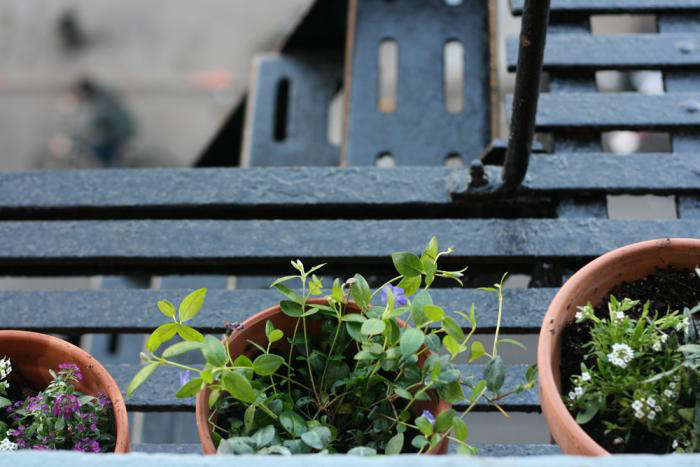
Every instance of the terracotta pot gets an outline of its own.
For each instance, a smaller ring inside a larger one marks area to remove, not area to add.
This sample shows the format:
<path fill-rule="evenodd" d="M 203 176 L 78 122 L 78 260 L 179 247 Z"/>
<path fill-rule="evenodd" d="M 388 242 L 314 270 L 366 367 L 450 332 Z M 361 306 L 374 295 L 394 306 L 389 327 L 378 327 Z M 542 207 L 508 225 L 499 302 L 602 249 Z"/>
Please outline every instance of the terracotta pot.
<path fill-rule="evenodd" d="M 660 239 L 628 245 L 605 254 L 586 265 L 568 280 L 555 296 L 546 313 L 539 336 L 537 357 L 542 411 L 552 436 L 565 454 L 599 456 L 610 454 L 589 436 L 570 414 L 561 397 L 560 369 L 562 334 L 565 327 L 573 319 L 578 307 L 590 303 L 595 305 L 606 299 L 606 294 L 614 287 L 623 282 L 635 281 L 654 273 L 656 269 L 672 266 L 689 270 L 700 265 L 700 239 Z"/>
<path fill-rule="evenodd" d="M 93 395 L 104 393 L 111 401 L 114 417 L 116 441 L 114 453 L 125 453 L 129 451 L 129 433 L 126 407 L 119 388 L 107 370 L 93 357 L 83 350 L 63 340 L 48 335 L 25 331 L 3 330 L 0 334 L 0 356 L 10 357 L 13 367 L 19 369 L 24 377 L 38 387 L 45 388 L 52 380 L 48 369 L 57 370 L 60 363 L 75 363 L 80 369 L 83 377 L 81 382 L 75 384 L 76 389 L 83 393 Z"/>
<path fill-rule="evenodd" d="M 260 345 L 266 346 L 265 324 L 269 319 L 274 324 L 275 328 L 283 330 L 286 336 L 292 336 L 297 318 L 283 314 L 278 305 L 266 309 L 249 318 L 242 323 L 243 328 L 240 332 L 236 332 L 228 338 L 228 345 L 231 356 L 235 359 L 236 355 L 245 354 L 249 356 L 257 354 L 257 349 L 248 343 L 248 339 Z M 210 392 L 208 388 L 199 392 L 196 398 L 196 422 L 203 454 L 215 454 L 216 450 L 212 437 L 208 421 L 210 414 L 208 404 Z M 437 415 L 451 408 L 451 404 L 435 398 L 433 400 L 424 402 L 420 409 L 426 409 Z M 444 439 L 430 454 L 447 454 L 448 440 Z M 320 329 L 318 321 L 308 321 L 306 327 L 311 336 L 317 334 Z M 306 302 L 312 304 L 328 304 L 324 299 L 313 299 Z M 350 302 L 348 311 L 355 312 L 360 311 Z M 422 365 L 424 358 L 418 364 Z"/>

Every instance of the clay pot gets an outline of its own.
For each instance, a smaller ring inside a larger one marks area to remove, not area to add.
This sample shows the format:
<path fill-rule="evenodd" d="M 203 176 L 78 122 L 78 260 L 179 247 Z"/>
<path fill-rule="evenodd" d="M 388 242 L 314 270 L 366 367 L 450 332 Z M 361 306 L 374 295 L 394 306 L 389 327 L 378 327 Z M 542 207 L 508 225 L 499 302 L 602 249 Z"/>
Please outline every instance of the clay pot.
<path fill-rule="evenodd" d="M 243 329 L 239 332 L 235 332 L 227 340 L 230 353 L 234 359 L 241 354 L 252 356 L 259 351 L 247 342 L 249 340 L 266 347 L 265 323 L 270 319 L 276 328 L 284 331 L 285 336 L 292 336 L 297 319 L 284 314 L 278 305 L 266 309 L 254 315 L 243 322 Z M 201 446 L 203 454 L 215 454 L 216 450 L 212 437 L 208 421 L 210 414 L 208 404 L 210 392 L 208 388 L 198 393 L 196 399 L 196 422 Z M 435 416 L 451 408 L 450 404 L 435 397 L 430 401 L 424 401 L 420 409 L 430 410 Z M 319 321 L 307 321 L 307 330 L 310 335 L 316 335 L 320 330 Z M 448 440 L 444 439 L 430 454 L 447 454 Z M 306 302 L 310 304 L 328 304 L 324 299 L 313 299 Z M 353 302 L 347 305 L 347 311 L 354 312 L 359 311 Z M 421 366 L 425 358 L 418 362 Z"/>
<path fill-rule="evenodd" d="M 75 384 L 76 389 L 80 392 L 96 396 L 99 392 L 105 394 L 111 401 L 114 416 L 116 441 L 114 453 L 125 453 L 129 451 L 129 433 L 126 407 L 119 388 L 107 370 L 92 356 L 78 347 L 58 338 L 43 334 L 25 331 L 3 330 L 0 334 L 0 356 L 9 357 L 14 368 L 18 369 L 24 377 L 37 387 L 46 388 L 52 379 L 49 373 L 50 369 L 56 371 L 60 363 L 75 363 L 80 369 L 83 377 L 81 382 Z"/>
<path fill-rule="evenodd" d="M 578 307 L 590 303 L 595 305 L 607 299 L 608 292 L 619 283 L 638 280 L 654 273 L 657 268 L 675 267 L 685 269 L 693 269 L 700 264 L 700 239 L 659 239 L 628 245 L 605 254 L 586 265 L 568 280 L 555 296 L 546 313 L 539 336 L 537 358 L 542 411 L 553 438 L 565 454 L 597 456 L 610 454 L 595 442 L 573 418 L 562 400 L 559 368 L 561 356 L 562 334 L 566 325 L 573 320 Z"/>

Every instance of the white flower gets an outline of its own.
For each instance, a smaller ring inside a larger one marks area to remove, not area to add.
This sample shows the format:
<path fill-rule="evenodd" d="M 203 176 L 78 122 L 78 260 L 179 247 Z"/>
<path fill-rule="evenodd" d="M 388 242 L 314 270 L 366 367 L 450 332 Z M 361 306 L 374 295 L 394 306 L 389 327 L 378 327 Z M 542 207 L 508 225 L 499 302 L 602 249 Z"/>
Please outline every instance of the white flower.
<path fill-rule="evenodd" d="M 686 331 L 690 323 L 688 317 L 684 317 L 681 323 L 680 321 L 675 327 L 676 331 Z"/>
<path fill-rule="evenodd" d="M 614 439 L 613 443 L 616 445 L 622 444 L 625 441 L 620 437 L 618 437 Z"/>
<path fill-rule="evenodd" d="M 615 313 L 615 318 L 618 320 L 623 320 L 625 318 L 625 314 L 623 312 L 619 311 Z"/>
<path fill-rule="evenodd" d="M 677 449 L 679 445 L 678 441 L 677 440 L 673 440 L 672 447 L 673 449 Z"/>
<path fill-rule="evenodd" d="M 581 376 L 581 380 L 584 381 L 590 381 L 591 379 L 590 373 L 586 372 L 582 372 Z"/>
<path fill-rule="evenodd" d="M 650 396 L 650 397 L 647 398 L 646 401 L 649 406 L 653 408 L 656 408 L 656 402 L 654 398 Z"/>
<path fill-rule="evenodd" d="M 583 388 L 579 386 L 575 387 L 574 391 L 577 397 L 579 397 L 583 395 Z"/>
<path fill-rule="evenodd" d="M 0 379 L 4 379 L 10 374 L 12 369 L 11 364 L 9 358 L 5 357 L 3 357 L 0 361 Z"/>
<path fill-rule="evenodd" d="M 633 359 L 633 351 L 629 345 L 625 344 L 613 344 L 612 348 L 612 352 L 607 355 L 608 360 L 614 365 L 625 368 L 629 362 Z"/>
<path fill-rule="evenodd" d="M 583 313 L 580 311 L 579 311 L 575 313 L 575 319 L 578 321 L 582 319 L 583 319 Z"/>
<path fill-rule="evenodd" d="M 577 396 L 575 392 L 574 391 L 570 391 L 568 394 L 569 399 L 574 400 L 575 400 Z"/>
<path fill-rule="evenodd" d="M 656 412 L 652 410 L 647 414 L 647 417 L 651 420 L 653 420 L 655 417 L 656 416 Z"/>
<path fill-rule="evenodd" d="M 643 407 L 643 402 L 639 400 L 635 400 L 631 405 L 631 406 L 635 411 L 640 412 Z"/>
<path fill-rule="evenodd" d="M 640 419 L 644 418 L 645 414 L 640 410 L 635 412 L 635 417 L 639 419 Z"/>
<path fill-rule="evenodd" d="M 668 335 L 663 333 L 660 336 L 661 342 L 664 343 L 667 341 L 668 337 Z"/>
<path fill-rule="evenodd" d="M 0 451 L 12 451 L 17 450 L 18 447 L 16 443 L 12 442 L 7 438 L 4 438 L 0 443 Z"/>
<path fill-rule="evenodd" d="M 674 382 L 670 382 L 668 386 L 672 390 L 676 388 L 676 383 Z"/>
<path fill-rule="evenodd" d="M 655 341 L 652 346 L 652 349 L 657 352 L 662 350 L 661 341 Z"/>
<path fill-rule="evenodd" d="M 673 397 L 673 391 L 669 389 L 665 389 L 663 393 L 669 399 Z"/>

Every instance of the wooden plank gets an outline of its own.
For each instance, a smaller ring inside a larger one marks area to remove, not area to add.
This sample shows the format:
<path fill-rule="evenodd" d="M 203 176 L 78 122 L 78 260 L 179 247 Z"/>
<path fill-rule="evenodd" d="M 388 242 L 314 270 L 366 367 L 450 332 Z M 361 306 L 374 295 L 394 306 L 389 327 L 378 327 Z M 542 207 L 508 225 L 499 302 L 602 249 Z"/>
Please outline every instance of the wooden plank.
<path fill-rule="evenodd" d="M 589 70 L 660 69 L 697 69 L 700 65 L 700 34 L 631 34 L 606 36 L 585 34 L 552 34 L 547 40 L 543 66 L 544 70 Z M 518 44 L 518 37 L 509 37 L 507 41 L 507 61 L 509 71 L 515 71 L 517 62 Z"/>
<path fill-rule="evenodd" d="M 180 399 L 174 396 L 180 385 L 179 371 L 174 368 L 160 368 L 127 399 L 124 394 L 127 410 L 148 412 L 181 411 L 194 411 L 195 403 L 193 398 Z M 522 412 L 540 412 L 538 391 L 534 388 L 533 390 L 507 396 L 502 399 L 499 405 L 507 410 Z M 105 366 L 124 393 L 131 379 L 142 366 L 137 363 L 132 364 L 108 365 Z M 503 388 L 504 393 L 513 388 L 524 381 L 524 376 L 528 365 L 522 364 L 506 364 L 506 378 Z M 458 365 L 465 379 L 474 374 L 474 382 L 479 380 L 486 365 L 476 364 Z M 495 411 L 495 408 L 482 400 L 474 408 L 478 411 Z M 466 393 L 470 394 L 470 387 L 465 384 L 464 389 Z M 455 408 L 467 408 L 459 403 Z"/>
<path fill-rule="evenodd" d="M 579 218 L 575 219 L 519 219 L 515 220 L 483 219 L 328 221 L 219 221 L 211 220 L 189 221 L 12 221 L 0 222 L 0 237 L 4 240 L 0 253 L 0 272 L 11 274 L 36 274 L 155 273 L 233 273 L 243 271 L 249 274 L 273 274 L 278 270 L 288 270 L 289 258 L 302 258 L 307 264 L 328 261 L 327 274 L 333 274 L 338 270 L 357 269 L 356 264 L 373 265 L 376 271 L 391 272 L 389 256 L 393 251 L 420 251 L 433 235 L 438 235 L 442 245 L 451 245 L 456 251 L 444 264 L 501 263 L 512 264 L 554 259 L 567 261 L 588 259 L 629 243 L 661 237 L 696 237 L 700 229 L 700 222 L 690 219 L 671 222 L 660 220 L 612 220 Z"/>
<path fill-rule="evenodd" d="M 634 14 L 657 13 L 676 13 L 700 11 L 700 0 L 551 0 L 551 11 L 552 15 L 567 14 Z M 517 16 L 522 14 L 525 0 L 510 0 L 512 13 Z"/>
<path fill-rule="evenodd" d="M 652 95 L 644 95 L 637 93 L 591 93 L 571 94 L 567 93 L 557 94 L 544 93 L 540 95 L 537 117 L 537 131 L 546 131 L 567 128 L 594 128 L 600 130 L 646 129 L 657 130 L 700 127 L 700 93 Z M 512 96 L 508 96 L 508 102 L 512 103 Z"/>
<path fill-rule="evenodd" d="M 163 317 L 154 306 L 157 300 L 165 299 L 178 304 L 190 290 L 132 290 L 31 291 L 0 291 L 0 329 L 19 329 L 47 332 L 80 334 L 90 332 L 149 333 L 163 322 Z M 191 325 L 205 333 L 223 333 L 226 322 L 241 322 L 256 312 L 277 304 L 282 296 L 275 290 L 230 290 L 208 289 L 204 311 L 191 320 Z M 504 302 L 506 311 L 503 316 L 502 327 L 506 332 L 538 332 L 544 315 L 544 311 L 556 292 L 554 288 L 533 289 L 504 289 Z M 465 310 L 470 303 L 475 305 L 478 330 L 485 331 L 494 329 L 497 317 L 497 300 L 494 294 L 472 289 L 447 288 L 430 290 L 434 301 L 446 310 Z M 463 324 L 463 319 L 455 316 L 458 322 Z"/>

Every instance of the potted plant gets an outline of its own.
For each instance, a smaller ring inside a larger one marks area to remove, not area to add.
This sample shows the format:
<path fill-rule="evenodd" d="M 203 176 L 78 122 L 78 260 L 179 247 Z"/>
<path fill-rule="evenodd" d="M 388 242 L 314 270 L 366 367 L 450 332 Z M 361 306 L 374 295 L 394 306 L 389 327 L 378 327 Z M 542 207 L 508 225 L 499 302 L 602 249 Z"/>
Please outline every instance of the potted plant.
<path fill-rule="evenodd" d="M 457 443 L 459 452 L 472 453 L 476 450 L 467 443 L 468 430 L 463 418 L 481 399 L 495 404 L 508 394 L 529 389 L 534 384 L 535 368 L 528 371 L 528 381 L 506 393 L 500 393 L 504 380 L 504 367 L 498 348 L 501 344 L 518 342 L 499 338 L 497 326 L 494 346 L 489 354 L 481 343 L 471 339 L 476 329 L 474 306 L 467 312 L 447 312 L 432 302 L 428 289 L 437 277 L 459 281 L 463 271 L 438 270 L 438 258 L 452 250 L 440 251 L 434 237 L 420 256 L 404 251 L 391 255 L 398 275 L 372 292 L 364 276 L 357 274 L 343 284 L 336 278 L 327 294 L 315 273 L 323 264 L 308 269 L 299 261 L 291 261 L 296 273 L 276 280 L 272 284 L 285 298 L 279 303 L 234 326 L 223 342 L 211 336 L 205 337 L 184 324 L 200 310 L 207 292 L 203 288 L 188 295 L 177 308 L 165 301 L 158 301 L 159 310 L 173 321 L 154 330 L 148 342 L 149 354 L 141 356 L 146 365 L 133 379 L 126 394 L 130 394 L 160 366 L 172 366 L 196 374 L 177 391 L 177 397 L 196 397 L 196 420 L 204 454 L 289 454 L 334 452 L 367 455 L 411 452 L 445 454 L 449 440 Z M 462 376 L 453 359 L 467 353 L 471 362 L 485 356 L 489 361 L 482 379 L 473 381 Z M 173 357 L 192 350 L 202 351 L 206 362 L 203 368 L 194 368 L 172 361 Z M 183 339 L 156 355 L 157 348 L 177 334 Z M 501 283 L 488 290 L 499 294 L 499 324 L 502 304 Z M 461 401 L 468 407 L 459 415 L 450 405 Z M 465 333 L 454 317 L 462 319 L 470 331 Z M 376 305 L 380 293 L 382 306 Z"/>
<path fill-rule="evenodd" d="M 700 448 L 700 392 L 697 387 L 700 356 L 697 340 L 697 322 L 692 321 L 700 303 L 700 282 L 694 270 L 700 263 L 700 239 L 661 239 L 633 244 L 609 252 L 591 262 L 574 274 L 559 291 L 549 306 L 540 332 L 537 356 L 542 409 L 552 435 L 565 454 L 605 455 L 611 452 L 686 452 Z"/>
<path fill-rule="evenodd" d="M 124 402 L 118 387 L 108 372 L 88 353 L 64 340 L 35 332 L 0 330 L 0 412 L 0 450 L 31 449 L 63 449 L 87 452 L 129 452 L 128 421 Z"/>

